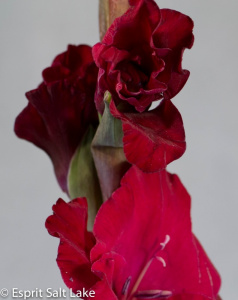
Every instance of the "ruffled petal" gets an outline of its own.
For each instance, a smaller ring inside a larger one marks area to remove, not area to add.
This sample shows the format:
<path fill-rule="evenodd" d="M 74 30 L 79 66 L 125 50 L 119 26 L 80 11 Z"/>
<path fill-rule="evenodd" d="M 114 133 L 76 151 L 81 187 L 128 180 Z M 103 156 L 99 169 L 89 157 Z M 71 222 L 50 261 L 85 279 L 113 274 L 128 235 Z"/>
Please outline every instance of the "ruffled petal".
<path fill-rule="evenodd" d="M 159 23 L 157 27 L 153 33 L 153 39 L 154 45 L 158 48 L 168 48 L 179 51 L 181 55 L 183 49 L 192 47 L 194 41 L 194 37 L 192 31 L 194 25 L 192 19 L 188 16 L 181 13 L 177 11 L 169 9 L 161 9 L 161 18 Z"/>
<path fill-rule="evenodd" d="M 103 299 L 108 300 L 116 300 L 120 299 L 119 295 L 116 295 L 113 290 L 113 277 L 115 273 L 119 275 L 120 275 L 120 269 L 123 265 L 124 261 L 120 256 L 114 253 L 106 253 L 95 262 L 94 262 L 92 266 L 92 270 L 95 274 L 96 275 L 102 279 L 96 283 L 92 288 L 95 292 L 96 299 L 101 300 L 103 295 Z"/>
<path fill-rule="evenodd" d="M 85 198 L 77 198 L 67 204 L 60 198 L 52 208 L 55 215 L 50 216 L 46 221 L 46 227 L 50 234 L 59 238 L 60 238 L 60 243 L 58 251 L 57 262 L 61 272 L 64 281 L 68 288 L 70 288 L 75 292 L 84 288 L 89 289 L 97 282 L 99 278 L 91 272 L 90 253 L 91 248 L 95 245 L 95 240 L 91 232 L 87 232 L 87 202 Z"/>
<path fill-rule="evenodd" d="M 51 83 L 55 81 L 61 80 L 63 79 L 72 80 L 76 78 L 81 78 L 85 77 L 85 73 L 87 69 L 91 66 L 95 68 L 95 65 L 93 61 L 91 47 L 87 45 L 78 45 L 80 46 L 69 45 L 67 51 L 64 52 L 56 56 L 56 57 L 53 61 L 51 66 L 43 70 L 42 75 L 45 83 Z"/>
<path fill-rule="evenodd" d="M 163 169 L 172 161 L 182 156 L 186 148 L 185 135 L 182 118 L 179 112 L 170 100 L 163 100 L 157 108 L 150 111 L 139 114 L 137 113 L 120 113 L 112 101 L 111 106 L 111 113 L 117 118 L 121 119 L 123 124 L 123 129 L 124 135 L 123 140 L 125 156 L 130 163 L 135 165 L 146 172 L 154 172 Z"/>
<path fill-rule="evenodd" d="M 31 91 L 26 94 L 29 102 L 28 105 L 17 118 L 15 124 L 15 132 L 18 137 L 28 140 L 45 151 L 50 157 L 53 163 L 56 176 L 61 187 L 65 191 L 67 191 L 67 176 L 70 162 L 73 155 L 88 128 L 90 123 L 97 124 L 97 116 L 93 109 L 94 104 L 82 97 L 82 93 L 80 88 L 75 88 L 67 84 L 63 80 L 49 85 L 41 84 L 38 89 Z"/>
<path fill-rule="evenodd" d="M 131 7 L 120 17 L 115 19 L 102 40 L 102 44 L 109 45 L 114 45 L 120 49 L 123 49 L 133 47 L 138 44 L 149 43 L 151 38 L 152 33 L 156 27 L 160 18 L 160 11 L 157 5 L 154 1 L 148 0 L 141 0 L 137 1 L 130 1 Z"/>
<path fill-rule="evenodd" d="M 130 1 L 131 6 L 125 14 L 115 20 L 109 28 L 104 37 L 101 43 L 96 44 L 93 48 L 93 55 L 96 65 L 99 67 L 98 86 L 95 97 L 97 109 L 102 113 L 104 108 L 103 101 L 103 97 L 106 90 L 109 90 L 111 94 L 116 94 L 117 83 L 117 74 L 113 70 L 119 61 L 123 61 L 123 58 L 129 65 L 130 59 L 130 52 L 136 50 L 140 51 L 145 46 L 150 47 L 152 33 L 155 29 L 160 19 L 160 10 L 154 1 L 149 0 L 140 0 L 138 1 Z M 151 47 L 149 55 L 148 57 L 147 53 L 142 53 L 143 67 L 142 69 L 150 64 L 152 59 L 151 57 L 153 49 Z M 147 100 L 141 109 L 143 110 L 151 103 L 154 99 L 152 95 L 152 100 Z M 135 102 L 139 109 L 138 100 L 132 99 L 128 102 Z M 147 57 L 146 62 L 143 56 Z"/>
<path fill-rule="evenodd" d="M 189 71 L 182 69 L 182 58 L 185 47 L 189 49 L 192 47 L 194 41 L 194 37 L 192 32 L 193 28 L 193 22 L 191 18 L 179 12 L 173 10 L 167 9 L 162 9 L 160 22 L 154 32 L 152 37 L 154 46 L 156 51 L 160 51 L 161 48 L 168 48 L 172 50 L 167 62 L 165 63 L 171 65 L 171 76 L 169 82 L 166 84 L 168 85 L 167 89 L 164 93 L 165 97 L 170 99 L 176 95 L 184 86 L 189 76 Z M 163 79 L 164 74 L 162 73 L 157 79 Z"/>
<path fill-rule="evenodd" d="M 183 70 L 181 65 L 183 52 L 185 48 L 191 48 L 193 43 L 193 21 L 187 16 L 175 11 L 167 9 L 160 10 L 154 1 L 150 0 L 137 0 L 129 2 L 131 6 L 125 14 L 115 20 L 109 28 L 102 42 L 97 44 L 93 48 L 93 54 L 96 64 L 99 68 L 98 83 L 95 96 L 96 105 L 101 114 L 104 108 L 103 99 L 104 93 L 108 90 L 112 95 L 116 104 L 126 101 L 133 106 L 138 112 L 142 112 L 148 109 L 149 105 L 154 101 L 164 98 L 169 99 L 173 98 L 183 87 L 189 76 L 189 71 Z"/>
<path fill-rule="evenodd" d="M 70 45 L 67 51 L 57 56 L 53 62 L 52 66 L 43 71 L 44 82 L 36 89 L 25 94 L 29 102 L 26 108 L 20 113 L 15 122 L 15 132 L 18 137 L 28 140 L 45 151 L 50 157 L 52 161 L 57 179 L 63 191 L 68 192 L 67 183 L 67 177 L 70 162 L 83 137 L 87 132 L 89 125 L 97 126 L 98 122 L 97 112 L 94 103 L 94 95 L 96 84 L 98 70 L 93 61 L 91 47 L 85 45 L 75 46 Z"/>

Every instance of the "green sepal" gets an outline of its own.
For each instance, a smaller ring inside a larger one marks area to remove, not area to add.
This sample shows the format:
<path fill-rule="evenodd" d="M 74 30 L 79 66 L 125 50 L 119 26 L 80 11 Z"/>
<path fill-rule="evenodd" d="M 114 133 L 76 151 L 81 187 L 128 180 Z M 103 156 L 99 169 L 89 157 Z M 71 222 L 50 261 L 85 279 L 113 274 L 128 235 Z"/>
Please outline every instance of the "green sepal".
<path fill-rule="evenodd" d="M 70 198 L 73 199 L 79 197 L 86 197 L 88 202 L 88 229 L 92 229 L 95 217 L 98 210 L 102 203 L 102 199 L 100 187 L 91 151 L 91 144 L 95 133 L 95 129 L 91 126 L 90 126 L 78 148 L 75 153 L 71 161 L 68 174 L 68 189 Z"/>
<path fill-rule="evenodd" d="M 114 118 L 111 113 L 109 108 L 111 100 L 111 96 L 109 92 L 106 92 L 104 98 L 105 108 L 101 120 L 91 146 L 93 156 L 98 175 L 102 193 L 103 201 L 107 200 L 115 189 L 119 187 L 121 179 L 130 166 L 125 157 L 123 147 L 123 135 L 122 124 L 121 120 Z"/>
<path fill-rule="evenodd" d="M 109 108 L 111 100 L 111 94 L 108 92 L 106 92 L 104 98 L 105 108 L 102 116 L 100 122 L 100 124 L 93 140 L 93 147 L 97 146 L 99 147 L 103 146 L 112 147 L 118 147 L 123 148 L 123 141 L 122 143 L 123 135 L 122 124 L 121 120 L 114 118 L 111 113 Z"/>

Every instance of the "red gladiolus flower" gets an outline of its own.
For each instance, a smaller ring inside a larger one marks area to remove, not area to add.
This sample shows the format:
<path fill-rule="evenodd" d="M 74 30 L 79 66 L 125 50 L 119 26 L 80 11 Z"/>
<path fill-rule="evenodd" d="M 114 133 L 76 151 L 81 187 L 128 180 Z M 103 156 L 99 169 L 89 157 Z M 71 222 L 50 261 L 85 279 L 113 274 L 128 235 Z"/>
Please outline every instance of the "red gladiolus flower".
<path fill-rule="evenodd" d="M 142 172 L 137 167 L 132 167 L 122 179 L 120 188 L 114 192 L 111 198 L 103 204 L 97 215 L 94 226 L 94 235 L 86 230 L 87 214 L 86 198 L 78 198 L 67 204 L 61 199 L 53 207 L 54 214 L 47 219 L 46 224 L 49 233 L 60 238 L 60 243 L 57 261 L 66 285 L 76 293 L 84 287 L 95 291 L 96 295 L 95 299 L 102 300 L 162 299 L 183 300 L 195 300 L 216 299 L 220 285 L 220 279 L 218 274 L 198 241 L 191 231 L 190 208 L 190 197 L 177 176 L 169 174 L 164 170 L 160 172 L 147 174 Z"/>
<path fill-rule="evenodd" d="M 50 157 L 53 163 L 58 182 L 63 190 L 67 192 L 67 175 L 71 159 L 76 149 L 79 145 L 90 124 L 95 125 L 98 123 L 97 113 L 94 103 L 94 95 L 96 84 L 98 70 L 92 59 L 91 47 L 85 45 L 75 46 L 70 45 L 67 51 L 57 56 L 50 67 L 43 71 L 44 82 L 38 88 L 27 93 L 26 96 L 29 102 L 27 106 L 18 116 L 15 123 L 15 131 L 18 137 L 28 140 L 45 151 Z"/>
<path fill-rule="evenodd" d="M 139 113 L 147 109 L 152 102 L 163 98 L 170 99 L 176 95 L 182 88 L 188 79 L 189 73 L 187 70 L 183 70 L 181 65 L 183 52 L 185 48 L 191 48 L 193 43 L 193 22 L 189 17 L 176 11 L 165 9 L 160 10 L 153 0 L 130 0 L 131 8 L 123 15 L 115 20 L 105 35 L 104 39 L 93 47 L 93 55 L 96 63 L 99 68 L 98 85 L 96 95 L 96 105 L 98 110 L 102 113 L 104 108 L 103 101 L 103 97 L 106 90 L 110 92 L 116 104 L 123 102 L 130 103 Z"/>

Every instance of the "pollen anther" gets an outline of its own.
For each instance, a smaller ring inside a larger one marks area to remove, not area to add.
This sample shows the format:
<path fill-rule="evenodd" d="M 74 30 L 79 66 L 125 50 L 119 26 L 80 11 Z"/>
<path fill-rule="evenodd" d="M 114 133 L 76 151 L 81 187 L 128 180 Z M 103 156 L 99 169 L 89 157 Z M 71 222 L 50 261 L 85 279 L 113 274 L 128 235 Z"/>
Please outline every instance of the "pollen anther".
<path fill-rule="evenodd" d="M 124 295 L 128 292 L 128 290 L 131 280 L 131 276 L 129 276 L 126 280 L 123 286 L 121 294 Z"/>
<path fill-rule="evenodd" d="M 160 243 L 160 244 L 162 248 L 160 249 L 163 250 L 170 240 L 170 236 L 168 234 L 167 236 L 166 234 L 165 239 L 163 243 Z"/>
<path fill-rule="evenodd" d="M 156 259 L 160 261 L 163 265 L 163 267 L 166 267 L 166 263 L 164 259 L 161 257 L 160 256 L 156 256 Z"/>

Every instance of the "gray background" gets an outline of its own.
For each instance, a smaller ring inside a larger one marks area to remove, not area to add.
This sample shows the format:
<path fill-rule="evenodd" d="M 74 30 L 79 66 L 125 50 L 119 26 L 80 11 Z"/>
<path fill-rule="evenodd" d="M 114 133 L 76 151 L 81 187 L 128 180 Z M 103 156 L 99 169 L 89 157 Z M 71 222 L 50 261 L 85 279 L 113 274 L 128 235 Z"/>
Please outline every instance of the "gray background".
<path fill-rule="evenodd" d="M 54 177 L 50 160 L 43 152 L 30 144 L 15 137 L 13 133 L 14 119 L 27 103 L 24 96 L 25 92 L 36 87 L 41 82 L 41 71 L 50 64 L 55 55 L 65 50 L 68 44 L 86 43 L 92 45 L 98 41 L 97 12 L 97 0 L 67 0 L 0 1 L 0 122 L 1 134 L 0 177 L 1 187 L 0 234 L 1 238 L 0 251 L 0 288 L 43 289 L 50 287 L 57 289 L 64 286 L 55 262 L 58 240 L 49 236 L 44 227 L 45 218 L 51 214 L 52 204 L 62 195 Z M 224 299 L 237 300 L 238 267 L 237 214 L 238 145 L 237 134 L 238 121 L 237 114 L 237 75 L 238 63 L 237 56 L 238 2 L 234 0 L 223 1 L 207 0 L 160 0 L 160 8 L 168 7 L 178 10 L 191 16 L 195 23 L 195 43 L 193 49 L 185 52 L 183 66 L 191 71 L 190 79 L 184 89 L 173 101 L 180 110 L 184 120 L 188 145 L 186 153 L 181 159 L 170 166 L 169 170 L 178 174 L 192 196 L 193 229 L 221 274 L 223 279 L 221 295 Z"/>

